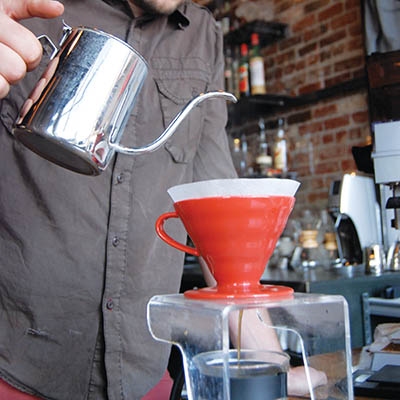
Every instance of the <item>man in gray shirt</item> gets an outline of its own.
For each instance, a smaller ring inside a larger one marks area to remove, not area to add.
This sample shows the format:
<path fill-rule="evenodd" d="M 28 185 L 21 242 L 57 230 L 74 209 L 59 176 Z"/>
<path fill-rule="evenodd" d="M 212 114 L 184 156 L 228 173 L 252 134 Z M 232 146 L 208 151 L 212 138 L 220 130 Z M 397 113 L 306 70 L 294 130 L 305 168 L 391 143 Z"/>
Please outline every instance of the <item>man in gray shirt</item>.
<path fill-rule="evenodd" d="M 0 181 L 0 378 L 22 391 L 40 398 L 62 400 L 140 399 L 159 380 L 166 368 L 170 348 L 153 340 L 148 331 L 146 320 L 146 306 L 151 295 L 178 292 L 183 265 L 183 254 L 168 246 L 155 235 L 154 224 L 158 216 L 173 207 L 166 190 L 171 186 L 196 180 L 235 176 L 224 128 L 227 120 L 226 105 L 223 100 L 208 101 L 195 108 L 164 147 L 153 153 L 136 157 L 118 154 L 113 164 L 97 177 L 80 175 L 48 162 L 27 149 L 12 136 L 11 130 L 19 109 L 43 70 L 37 64 L 38 42 L 12 20 L 35 15 L 53 17 L 62 13 L 59 3 L 46 1 L 0 0 L 0 58 L 0 97 L 4 97 L 0 104 L 0 167 L 2 174 Z M 149 66 L 149 73 L 124 133 L 122 145 L 134 147 L 149 143 L 155 139 L 190 99 L 203 92 L 223 89 L 223 58 L 221 33 L 209 11 L 186 0 L 65 0 L 63 18 L 68 25 L 95 27 L 121 38 L 143 55 Z M 62 19 L 28 19 L 23 24 L 36 35 L 47 34 L 57 43 L 62 29 Z M 178 240 L 185 241 L 186 234 L 181 226 L 171 224 L 167 230 Z M 8 83 L 14 83 L 25 73 L 25 69 L 34 69 L 18 86 L 14 86 L 7 97 Z M 24 37 L 25 48 L 16 40 Z"/>

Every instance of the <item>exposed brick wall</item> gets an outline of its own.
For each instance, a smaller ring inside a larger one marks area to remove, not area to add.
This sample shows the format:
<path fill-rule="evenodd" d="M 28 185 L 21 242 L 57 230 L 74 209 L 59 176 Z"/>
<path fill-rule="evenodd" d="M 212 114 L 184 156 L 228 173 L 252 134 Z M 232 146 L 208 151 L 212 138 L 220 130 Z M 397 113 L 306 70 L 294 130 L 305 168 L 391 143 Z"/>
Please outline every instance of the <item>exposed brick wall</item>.
<path fill-rule="evenodd" d="M 289 28 L 288 37 L 262 50 L 265 60 L 267 87 L 268 92 L 295 96 L 308 93 L 365 75 L 365 53 L 360 0 L 274 0 L 275 8 L 275 19 L 288 24 Z M 297 172 L 302 185 L 297 197 L 296 210 L 311 207 L 319 209 L 326 208 L 329 186 L 332 180 L 340 178 L 343 173 L 356 170 L 351 151 L 352 146 L 365 144 L 370 135 L 366 89 L 362 89 L 357 92 L 326 100 L 310 105 L 282 111 L 274 115 L 266 115 L 266 120 L 275 120 L 283 115 L 287 121 L 287 132 L 290 144 L 289 168 Z M 248 121 L 241 129 L 249 133 L 257 133 L 257 121 Z M 274 131 L 268 131 L 270 140 Z"/>

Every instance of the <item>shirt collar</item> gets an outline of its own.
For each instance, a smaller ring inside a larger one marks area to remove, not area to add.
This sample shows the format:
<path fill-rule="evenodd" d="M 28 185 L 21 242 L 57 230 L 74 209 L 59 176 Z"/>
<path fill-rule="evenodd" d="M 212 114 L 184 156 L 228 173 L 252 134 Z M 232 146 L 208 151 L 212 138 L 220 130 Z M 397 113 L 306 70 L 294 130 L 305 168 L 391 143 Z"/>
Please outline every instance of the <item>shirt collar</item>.
<path fill-rule="evenodd" d="M 187 27 L 190 23 L 189 19 L 186 15 L 187 4 L 185 2 L 179 6 L 177 10 L 172 13 L 169 17 L 169 19 L 171 22 L 176 24 L 178 28 L 183 29 Z"/>

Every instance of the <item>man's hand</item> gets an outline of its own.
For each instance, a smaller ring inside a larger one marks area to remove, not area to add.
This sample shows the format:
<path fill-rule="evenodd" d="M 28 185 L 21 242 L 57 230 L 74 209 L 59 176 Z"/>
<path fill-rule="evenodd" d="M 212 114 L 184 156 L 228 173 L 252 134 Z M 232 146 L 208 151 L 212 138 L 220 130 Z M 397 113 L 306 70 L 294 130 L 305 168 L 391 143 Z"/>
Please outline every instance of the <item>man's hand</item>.
<path fill-rule="evenodd" d="M 307 382 L 305 367 L 301 366 L 301 367 L 290 368 L 288 375 L 288 396 L 305 396 L 309 394 L 309 388 Z M 328 382 L 326 374 L 322 371 L 317 370 L 309 366 L 309 371 L 312 388 L 314 389 L 321 386 L 327 385 Z"/>
<path fill-rule="evenodd" d="M 64 10 L 63 6 L 60 2 L 51 0 L 0 0 L 0 99 L 5 97 L 8 93 L 11 85 L 16 83 L 24 77 L 27 72 L 35 68 L 39 64 L 42 54 L 42 48 L 39 42 L 33 33 L 17 22 L 20 20 L 34 17 L 53 18 L 62 14 Z"/>

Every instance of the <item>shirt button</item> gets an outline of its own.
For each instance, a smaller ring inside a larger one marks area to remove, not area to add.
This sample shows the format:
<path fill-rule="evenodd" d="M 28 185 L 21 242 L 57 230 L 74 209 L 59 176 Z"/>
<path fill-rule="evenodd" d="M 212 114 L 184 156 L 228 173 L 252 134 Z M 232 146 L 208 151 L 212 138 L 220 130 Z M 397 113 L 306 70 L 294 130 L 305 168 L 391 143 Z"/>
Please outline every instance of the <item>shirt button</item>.
<path fill-rule="evenodd" d="M 114 304 L 112 299 L 108 299 L 106 303 L 106 308 L 109 310 L 113 310 Z"/>
<path fill-rule="evenodd" d="M 123 173 L 119 173 L 121 174 L 118 174 L 116 179 L 118 184 L 123 183 L 123 182 L 125 178 Z"/>
<path fill-rule="evenodd" d="M 116 247 L 119 245 L 120 241 L 119 237 L 118 236 L 114 236 L 112 240 L 112 244 L 115 248 Z"/>

